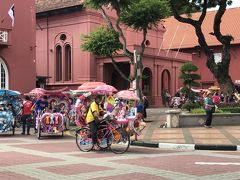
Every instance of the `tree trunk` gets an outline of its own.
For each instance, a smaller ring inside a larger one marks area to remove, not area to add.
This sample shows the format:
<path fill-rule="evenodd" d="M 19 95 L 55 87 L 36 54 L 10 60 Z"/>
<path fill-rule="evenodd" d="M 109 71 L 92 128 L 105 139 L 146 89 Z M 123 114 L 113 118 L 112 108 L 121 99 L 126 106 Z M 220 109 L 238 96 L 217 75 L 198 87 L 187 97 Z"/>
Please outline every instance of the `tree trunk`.
<path fill-rule="evenodd" d="M 235 89 L 235 87 L 233 83 L 230 75 L 229 74 L 229 63 L 227 64 L 222 62 L 230 61 L 229 60 L 225 58 L 227 57 L 223 57 L 221 63 L 215 64 L 214 58 L 213 54 L 208 58 L 207 65 L 207 66 L 213 74 L 217 81 L 222 91 L 228 94 L 231 94 Z"/>
<path fill-rule="evenodd" d="M 226 0 L 219 0 L 218 5 L 219 3 L 219 8 L 214 18 L 214 25 L 213 27 L 214 31 L 214 35 L 217 39 L 222 45 L 222 62 L 216 64 L 214 58 L 214 54 L 207 43 L 201 27 L 204 20 L 205 19 L 209 1 L 208 0 L 204 0 L 204 2 L 202 5 L 202 12 L 198 20 L 195 20 L 190 18 L 186 18 L 182 16 L 180 16 L 176 8 L 175 3 L 179 3 L 179 2 L 172 0 L 170 2 L 170 3 L 174 16 L 179 22 L 186 23 L 191 25 L 195 28 L 196 36 L 197 34 L 199 44 L 207 57 L 207 66 L 212 73 L 216 79 L 222 91 L 228 94 L 232 93 L 235 89 L 235 87 L 229 74 L 229 67 L 231 58 L 230 51 L 231 46 L 231 42 L 234 38 L 230 35 L 222 35 L 220 28 L 222 18 L 226 10 L 227 2 Z"/>

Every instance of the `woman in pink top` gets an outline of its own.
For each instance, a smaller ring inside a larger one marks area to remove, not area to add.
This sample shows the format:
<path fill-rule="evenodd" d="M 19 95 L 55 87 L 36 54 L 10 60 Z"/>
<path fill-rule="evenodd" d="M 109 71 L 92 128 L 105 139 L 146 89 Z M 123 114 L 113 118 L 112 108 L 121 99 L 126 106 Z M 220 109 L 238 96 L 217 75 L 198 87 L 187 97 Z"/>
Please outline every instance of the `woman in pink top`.
<path fill-rule="evenodd" d="M 220 97 L 218 93 L 217 92 L 215 93 L 214 94 L 212 97 L 214 105 L 215 104 L 219 104 L 220 102 Z"/>

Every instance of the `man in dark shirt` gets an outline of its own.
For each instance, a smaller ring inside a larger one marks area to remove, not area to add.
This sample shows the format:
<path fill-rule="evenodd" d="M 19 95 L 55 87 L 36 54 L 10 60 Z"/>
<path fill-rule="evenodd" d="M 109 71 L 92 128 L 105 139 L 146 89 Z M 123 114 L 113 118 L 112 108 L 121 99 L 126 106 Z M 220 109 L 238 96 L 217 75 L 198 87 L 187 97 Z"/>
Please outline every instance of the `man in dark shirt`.
<path fill-rule="evenodd" d="M 48 107 L 48 105 L 47 96 L 42 96 L 41 98 L 37 100 L 34 106 L 35 108 L 35 112 L 38 113 L 38 111 L 41 111 Z"/>
<path fill-rule="evenodd" d="M 35 133 L 37 133 L 38 122 L 37 122 L 36 118 L 38 114 L 39 113 L 48 107 L 48 105 L 47 96 L 42 96 L 41 98 L 36 101 L 34 105 L 35 113 Z"/>

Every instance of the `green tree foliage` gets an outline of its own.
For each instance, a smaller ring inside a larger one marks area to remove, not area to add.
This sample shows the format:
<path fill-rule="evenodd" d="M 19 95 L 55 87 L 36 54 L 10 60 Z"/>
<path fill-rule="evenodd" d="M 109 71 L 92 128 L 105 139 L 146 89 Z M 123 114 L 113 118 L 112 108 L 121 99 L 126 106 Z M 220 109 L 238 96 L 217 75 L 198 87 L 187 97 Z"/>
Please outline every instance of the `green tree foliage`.
<path fill-rule="evenodd" d="M 103 56 L 110 56 L 114 53 L 115 53 L 122 48 L 122 44 L 119 41 L 119 34 L 115 31 L 111 29 L 104 27 L 99 27 L 94 31 L 89 34 L 91 35 L 83 35 L 82 40 L 87 43 L 82 43 L 81 47 L 84 51 L 88 51 L 93 53 L 94 55 Z"/>
<path fill-rule="evenodd" d="M 180 90 L 187 95 L 189 100 L 192 102 L 193 102 L 195 98 L 195 93 L 190 89 L 193 87 L 198 87 L 201 85 L 196 81 L 201 79 L 201 76 L 195 73 L 198 69 L 198 67 L 194 65 L 190 62 L 183 64 L 180 69 L 181 73 L 179 77 L 179 78 L 183 80 L 184 87 Z"/>
<path fill-rule="evenodd" d="M 198 74 L 193 73 L 196 72 L 198 69 L 198 67 L 194 65 L 190 62 L 188 63 L 186 63 L 182 65 L 180 69 L 181 73 L 179 77 L 179 78 L 183 80 L 183 84 L 187 87 L 191 89 L 191 87 L 198 87 L 201 85 L 196 81 L 201 79 L 201 76 Z"/>
<path fill-rule="evenodd" d="M 125 8 L 121 13 L 121 22 L 130 27 L 138 31 L 140 31 L 144 29 L 152 29 L 152 28 L 157 26 L 160 19 L 164 19 L 169 13 L 170 12 L 169 5 L 167 1 L 147 0 L 141 0 L 137 3 L 133 3 L 128 7 L 130 8 Z"/>
<path fill-rule="evenodd" d="M 229 94 L 236 89 L 235 88 L 231 78 L 229 74 L 229 68 L 231 59 L 230 48 L 231 42 L 233 39 L 232 35 L 226 34 L 227 35 L 222 34 L 220 26 L 222 18 L 226 10 L 226 7 L 232 3 L 232 0 L 180 0 L 182 1 L 176 0 L 169 0 L 172 12 L 175 18 L 180 22 L 189 24 L 193 26 L 197 35 L 199 44 L 202 49 L 207 57 L 207 61 L 206 65 L 213 74 L 220 86 L 222 90 Z M 214 6 L 218 5 L 218 9 L 215 15 L 214 20 L 213 31 L 212 35 L 214 35 L 218 41 L 222 44 L 222 61 L 218 63 L 215 63 L 214 53 L 206 40 L 202 30 L 202 24 L 205 18 L 206 18 L 207 8 L 212 7 L 216 7 Z M 191 19 L 191 12 L 196 12 L 198 10 L 200 14 L 199 19 Z M 189 16 L 182 16 L 182 14 L 186 14 Z"/>
<path fill-rule="evenodd" d="M 106 23 L 107 28 L 102 28 L 95 30 L 98 32 L 92 32 L 89 36 L 85 36 L 83 39 L 82 49 L 93 53 L 97 55 L 106 56 L 110 57 L 115 68 L 125 80 L 132 81 L 133 79 L 125 76 L 120 70 L 117 65 L 114 58 L 115 53 L 120 52 L 130 59 L 130 63 L 134 64 L 134 53 L 127 48 L 127 40 L 124 33 L 124 29 L 127 27 L 133 28 L 135 30 L 142 33 L 142 37 L 140 46 L 141 48 L 138 53 L 140 57 L 139 60 L 140 68 L 140 72 L 142 72 L 142 58 L 145 48 L 145 43 L 148 30 L 153 28 L 157 26 L 160 20 L 164 18 L 170 14 L 168 0 L 84 0 L 85 6 L 96 9 L 100 12 Z M 112 11 L 116 12 L 116 20 L 114 21 L 111 19 L 105 10 L 106 7 L 110 7 Z M 137 76 L 135 71 L 134 79 L 139 79 L 142 78 Z M 139 83 L 137 80 L 137 88 L 139 91 Z M 109 31 L 110 35 L 106 35 Z"/>

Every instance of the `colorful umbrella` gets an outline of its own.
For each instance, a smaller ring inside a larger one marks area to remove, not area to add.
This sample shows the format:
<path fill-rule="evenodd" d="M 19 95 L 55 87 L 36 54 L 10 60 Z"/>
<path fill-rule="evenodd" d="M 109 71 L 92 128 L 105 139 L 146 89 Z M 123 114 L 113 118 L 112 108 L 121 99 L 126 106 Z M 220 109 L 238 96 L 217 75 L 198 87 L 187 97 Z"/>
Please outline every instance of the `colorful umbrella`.
<path fill-rule="evenodd" d="M 6 95 L 11 96 L 19 96 L 21 93 L 17 91 L 10 90 L 0 89 L 0 95 L 3 96 L 8 96 Z"/>
<path fill-rule="evenodd" d="M 114 93 L 118 91 L 116 88 L 110 85 L 104 84 L 106 85 L 102 85 L 97 87 L 92 91 L 104 94 Z"/>
<path fill-rule="evenodd" d="M 105 85 L 105 83 L 101 82 L 86 82 L 82 84 L 82 85 L 78 87 L 78 91 L 87 92 L 91 91 L 98 87 L 98 86 Z"/>
<path fill-rule="evenodd" d="M 98 95 L 103 95 L 103 94 L 96 91 L 91 91 L 89 92 L 83 93 L 83 94 L 79 96 L 79 99 L 82 101 L 86 99 L 87 98 L 88 98 Z"/>
<path fill-rule="evenodd" d="M 123 91 L 119 91 L 119 92 L 115 94 L 115 98 L 116 97 L 120 99 L 131 100 L 140 100 L 138 96 L 136 95 L 134 91 L 128 90 L 121 90 Z"/>
<path fill-rule="evenodd" d="M 40 88 L 35 88 L 28 93 L 30 95 L 40 95 L 44 94 L 44 89 Z"/>

